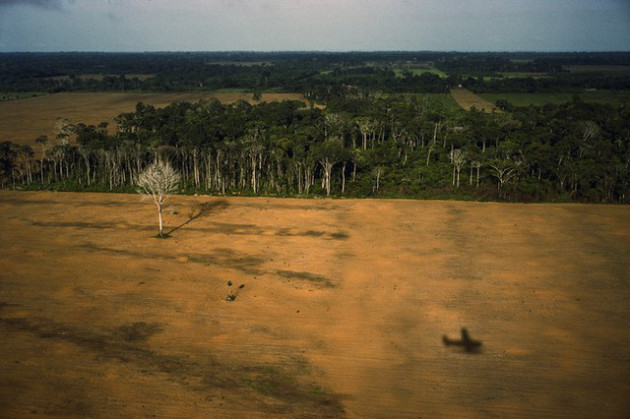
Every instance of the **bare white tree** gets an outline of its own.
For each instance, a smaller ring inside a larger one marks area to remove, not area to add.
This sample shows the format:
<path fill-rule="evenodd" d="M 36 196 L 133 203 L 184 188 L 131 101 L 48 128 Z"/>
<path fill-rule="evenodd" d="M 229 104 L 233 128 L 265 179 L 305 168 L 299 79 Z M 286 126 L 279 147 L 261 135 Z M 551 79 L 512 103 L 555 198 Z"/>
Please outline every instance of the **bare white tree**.
<path fill-rule="evenodd" d="M 452 180 L 453 186 L 459 188 L 460 184 L 460 175 L 461 169 L 466 159 L 466 153 L 459 149 L 454 149 L 450 152 L 450 156 L 453 167 L 453 173 Z"/>
<path fill-rule="evenodd" d="M 159 228 L 158 237 L 165 237 L 163 230 L 163 222 L 162 209 L 164 203 L 170 194 L 176 191 L 181 181 L 181 175 L 169 164 L 161 161 L 157 161 L 147 167 L 138 177 L 138 185 L 141 189 L 139 192 L 145 193 L 151 197 L 157 206 L 158 210 Z"/>
<path fill-rule="evenodd" d="M 59 140 L 59 144 L 63 146 L 69 144 L 70 136 L 73 132 L 75 125 L 70 119 L 58 117 L 56 121 L 54 130 L 57 138 Z"/>
<path fill-rule="evenodd" d="M 500 161 L 495 164 L 489 165 L 494 171 L 494 176 L 498 179 L 497 187 L 499 195 L 502 199 L 504 185 L 508 183 L 512 178 L 518 174 L 517 168 L 513 166 L 508 162 L 500 162 Z"/>
<path fill-rule="evenodd" d="M 377 127 L 377 123 L 369 117 L 359 117 L 354 120 L 361 134 L 362 140 L 362 149 L 367 150 L 368 137 L 372 137 L 372 142 L 373 144 L 375 134 Z"/>

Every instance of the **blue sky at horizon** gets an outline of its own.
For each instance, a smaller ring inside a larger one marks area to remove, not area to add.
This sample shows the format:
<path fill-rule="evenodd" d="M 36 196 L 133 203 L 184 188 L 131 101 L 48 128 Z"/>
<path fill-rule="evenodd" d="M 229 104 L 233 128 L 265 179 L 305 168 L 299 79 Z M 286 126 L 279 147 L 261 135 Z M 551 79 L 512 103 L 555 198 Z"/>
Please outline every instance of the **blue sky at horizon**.
<path fill-rule="evenodd" d="M 31 51 L 43 52 L 72 51 L 136 52 L 141 51 L 378 51 L 384 50 L 435 51 L 630 51 L 630 0 L 0 0 L 0 52 Z"/>

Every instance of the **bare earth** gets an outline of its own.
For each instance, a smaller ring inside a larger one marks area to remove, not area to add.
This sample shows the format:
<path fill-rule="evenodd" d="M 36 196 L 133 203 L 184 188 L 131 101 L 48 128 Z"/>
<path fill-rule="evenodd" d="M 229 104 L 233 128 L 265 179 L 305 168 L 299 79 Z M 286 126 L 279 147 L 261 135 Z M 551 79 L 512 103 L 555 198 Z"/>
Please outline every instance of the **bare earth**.
<path fill-rule="evenodd" d="M 630 206 L 542 205 L 386 200 L 310 200 L 249 198 L 173 197 L 165 216 L 171 239 L 155 239 L 155 206 L 133 195 L 2 192 L 0 201 L 0 417 L 56 416 L 125 417 L 394 417 L 588 417 L 627 418 L 630 411 Z M 467 353 L 459 347 L 444 347 L 442 335 L 457 339 L 462 326 L 483 343 L 480 353 Z"/>

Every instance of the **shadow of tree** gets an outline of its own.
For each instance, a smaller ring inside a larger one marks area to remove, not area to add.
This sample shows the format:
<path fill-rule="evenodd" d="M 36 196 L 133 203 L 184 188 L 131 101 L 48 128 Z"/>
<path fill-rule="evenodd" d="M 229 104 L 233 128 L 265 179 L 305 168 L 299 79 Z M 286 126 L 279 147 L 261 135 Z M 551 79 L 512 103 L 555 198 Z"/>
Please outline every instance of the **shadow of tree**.
<path fill-rule="evenodd" d="M 225 209 L 229 206 L 228 202 L 225 200 L 214 200 L 216 201 L 198 203 L 192 207 L 188 215 L 188 219 L 183 223 L 167 232 L 164 234 L 167 236 L 187 225 L 193 221 L 200 218 L 205 218 L 213 212 Z"/>

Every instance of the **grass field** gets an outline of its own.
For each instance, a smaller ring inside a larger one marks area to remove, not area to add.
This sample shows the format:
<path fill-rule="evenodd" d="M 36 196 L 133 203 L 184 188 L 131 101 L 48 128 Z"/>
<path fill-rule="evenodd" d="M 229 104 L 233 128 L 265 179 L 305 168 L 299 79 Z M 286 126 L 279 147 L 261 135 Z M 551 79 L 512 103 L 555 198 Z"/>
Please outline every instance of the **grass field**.
<path fill-rule="evenodd" d="M 141 102 L 158 107 L 164 107 L 174 102 L 196 102 L 200 100 L 206 100 L 214 97 L 225 103 L 232 103 L 242 99 L 253 103 L 251 93 L 238 90 L 201 93 L 162 93 L 158 94 L 142 93 L 62 93 L 0 102 L 0 141 L 11 141 L 22 144 L 35 145 L 35 139 L 41 135 L 46 135 L 51 139 L 55 138 L 54 128 L 57 117 L 67 118 L 77 123 L 96 124 L 103 122 L 109 122 L 114 128 L 114 118 L 121 113 L 134 111 L 137 103 Z M 274 93 L 263 93 L 262 101 L 298 100 L 304 101 L 303 97 L 298 94 Z"/>
<path fill-rule="evenodd" d="M 575 94 L 571 93 L 536 93 L 530 94 L 522 93 L 499 93 L 495 94 L 479 94 L 480 97 L 491 103 L 496 103 L 497 100 L 504 99 L 517 106 L 523 106 L 534 105 L 541 106 L 547 103 L 556 104 L 560 104 L 573 101 Z M 609 104 L 617 106 L 626 103 L 630 103 L 630 92 L 626 91 L 611 91 L 599 90 L 597 91 L 584 91 L 578 94 L 581 99 L 586 102 L 600 103 Z"/>
<path fill-rule="evenodd" d="M 467 89 L 463 88 L 454 88 L 450 90 L 450 94 L 459 106 L 465 110 L 470 110 L 474 107 L 481 111 L 490 112 L 496 111 L 497 112 L 502 112 L 497 108 L 495 107 L 494 103 L 486 100 Z"/>
<path fill-rule="evenodd" d="M 551 77 L 546 73 L 534 72 L 502 72 L 504 73 L 499 73 L 502 77 L 507 78 L 532 78 L 534 79 L 547 78 Z"/>
<path fill-rule="evenodd" d="M 4 93 L 0 93 L 0 102 L 21 99 L 30 98 L 49 94 L 48 93 L 40 92 L 6 92 Z"/>
<path fill-rule="evenodd" d="M 627 418 L 630 411 L 630 328 L 630 206 L 521 204 L 390 200 L 322 200 L 172 196 L 164 217 L 170 239 L 157 239 L 155 206 L 136 195 L 0 192 L 0 417 L 26 417 L 399 418 L 576 417 Z M 443 344 L 442 336 L 458 340 L 462 326 L 483 345 L 476 353 Z"/>

